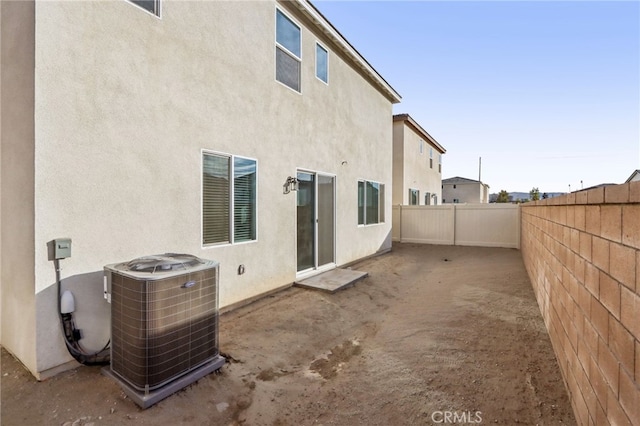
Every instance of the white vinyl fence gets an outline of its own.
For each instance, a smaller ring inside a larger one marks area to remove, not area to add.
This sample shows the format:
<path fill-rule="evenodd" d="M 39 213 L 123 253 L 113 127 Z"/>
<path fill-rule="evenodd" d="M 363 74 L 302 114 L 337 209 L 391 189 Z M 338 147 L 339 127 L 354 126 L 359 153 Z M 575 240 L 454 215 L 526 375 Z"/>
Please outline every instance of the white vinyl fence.
<path fill-rule="evenodd" d="M 393 206 L 392 221 L 392 237 L 394 241 L 431 244 L 519 248 L 520 242 L 520 205 L 496 203 L 498 204 L 447 204 L 435 206 Z"/>

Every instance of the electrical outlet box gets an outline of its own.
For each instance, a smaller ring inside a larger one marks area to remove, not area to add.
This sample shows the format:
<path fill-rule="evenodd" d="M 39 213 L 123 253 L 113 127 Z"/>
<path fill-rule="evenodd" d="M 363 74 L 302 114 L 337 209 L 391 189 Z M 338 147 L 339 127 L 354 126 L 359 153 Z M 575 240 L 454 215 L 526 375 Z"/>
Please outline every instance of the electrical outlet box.
<path fill-rule="evenodd" d="M 71 244 L 72 240 L 69 238 L 60 238 L 47 242 L 48 249 L 48 258 L 50 261 L 55 260 L 71 257 Z"/>

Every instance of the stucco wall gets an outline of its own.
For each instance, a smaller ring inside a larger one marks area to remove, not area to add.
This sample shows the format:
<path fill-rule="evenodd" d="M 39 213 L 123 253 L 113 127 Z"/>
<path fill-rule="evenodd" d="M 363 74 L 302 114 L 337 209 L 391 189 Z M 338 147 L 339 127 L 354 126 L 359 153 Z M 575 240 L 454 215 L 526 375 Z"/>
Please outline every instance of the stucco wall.
<path fill-rule="evenodd" d="M 454 184 L 444 183 L 442 191 L 442 196 L 445 203 L 453 203 L 455 198 L 460 203 L 488 203 L 488 190 L 479 183 L 456 183 L 454 188 Z"/>
<path fill-rule="evenodd" d="M 0 228 L 1 241 L 0 245 L 1 329 L 1 344 L 18 357 L 32 372 L 36 366 L 35 335 L 34 249 L 34 116 L 33 112 L 34 82 L 34 3 L 29 1 L 1 1 L 0 6 L 0 25 L 1 39 L 0 56 L 1 112 L 0 127 L 1 131 Z"/>
<path fill-rule="evenodd" d="M 583 425 L 636 425 L 640 414 L 640 182 L 595 189 L 522 205 L 522 224 L 521 249 L 525 265 L 527 269 L 565 381 L 578 422 Z"/>
<path fill-rule="evenodd" d="M 296 274 L 296 193 L 282 194 L 283 182 L 300 168 L 336 175 L 336 264 L 343 264 L 391 247 L 391 103 L 347 62 L 328 39 L 305 28 L 306 20 L 292 10 L 288 13 L 302 26 L 302 93 L 297 93 L 275 81 L 275 2 L 163 2 L 161 20 L 124 1 L 112 2 L 37 2 L 35 105 L 35 276 L 37 299 L 37 372 L 47 371 L 70 359 L 65 351 L 57 322 L 53 264 L 47 260 L 46 241 L 60 237 L 73 238 L 72 258 L 62 260 L 64 284 L 74 289 L 78 322 L 97 349 L 109 332 L 108 304 L 101 302 L 103 265 L 155 253 L 186 252 L 221 262 L 220 304 L 221 308 L 292 283 Z M 258 241 L 230 246 L 206 247 L 201 246 L 201 157 L 203 149 L 253 158 L 258 161 Z M 386 224 L 357 227 L 357 179 L 372 180 L 387 184 Z M 330 50 L 328 85 L 315 78 L 315 39 Z M 243 276 L 236 273 L 239 263 L 246 266 Z"/>
<path fill-rule="evenodd" d="M 442 204 L 441 189 L 441 174 L 439 170 L 439 153 L 436 148 L 431 145 L 428 140 L 420 135 L 403 121 L 394 121 L 393 126 L 394 160 L 393 205 L 409 205 L 409 189 L 419 189 L 419 205 L 425 205 L 425 193 L 436 194 L 438 204 Z M 433 149 L 433 167 L 430 166 L 430 149 Z M 422 152 L 420 152 L 420 140 L 423 145 Z M 430 203 L 433 204 L 433 198 Z"/>

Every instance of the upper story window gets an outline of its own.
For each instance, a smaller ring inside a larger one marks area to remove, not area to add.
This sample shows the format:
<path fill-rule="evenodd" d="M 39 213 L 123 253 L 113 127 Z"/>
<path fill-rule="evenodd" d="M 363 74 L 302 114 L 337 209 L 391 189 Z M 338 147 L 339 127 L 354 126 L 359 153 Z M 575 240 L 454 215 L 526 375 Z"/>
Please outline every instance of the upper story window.
<path fill-rule="evenodd" d="M 433 148 L 430 148 L 430 157 L 429 161 L 430 165 L 430 168 L 433 168 Z"/>
<path fill-rule="evenodd" d="M 132 3 L 135 4 L 151 13 L 152 13 L 159 17 L 160 15 L 160 1 L 162 0 L 128 0 Z"/>
<path fill-rule="evenodd" d="M 419 141 L 419 150 L 420 154 L 423 154 L 423 148 L 424 142 L 421 138 Z"/>
<path fill-rule="evenodd" d="M 439 165 L 438 170 L 440 174 L 442 170 L 442 154 L 439 154 Z"/>
<path fill-rule="evenodd" d="M 279 10 L 276 10 L 276 80 L 299 92 L 301 91 L 301 28 Z"/>
<path fill-rule="evenodd" d="M 328 83 L 328 51 L 323 47 L 320 44 L 316 43 L 316 77 L 325 83 Z"/>

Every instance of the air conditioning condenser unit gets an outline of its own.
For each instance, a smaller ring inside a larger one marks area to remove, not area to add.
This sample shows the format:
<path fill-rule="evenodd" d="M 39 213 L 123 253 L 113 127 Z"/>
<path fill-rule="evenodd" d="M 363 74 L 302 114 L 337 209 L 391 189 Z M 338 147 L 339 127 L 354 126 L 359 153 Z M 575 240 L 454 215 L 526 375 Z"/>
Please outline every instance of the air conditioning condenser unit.
<path fill-rule="evenodd" d="M 219 262 L 201 259 L 191 255 L 169 253 L 138 258 L 128 262 L 104 266 L 106 283 L 111 303 L 111 364 L 104 372 L 118 381 L 127 395 L 143 408 L 148 407 L 206 375 L 221 368 L 226 360 L 219 354 L 218 337 L 218 292 Z"/>

